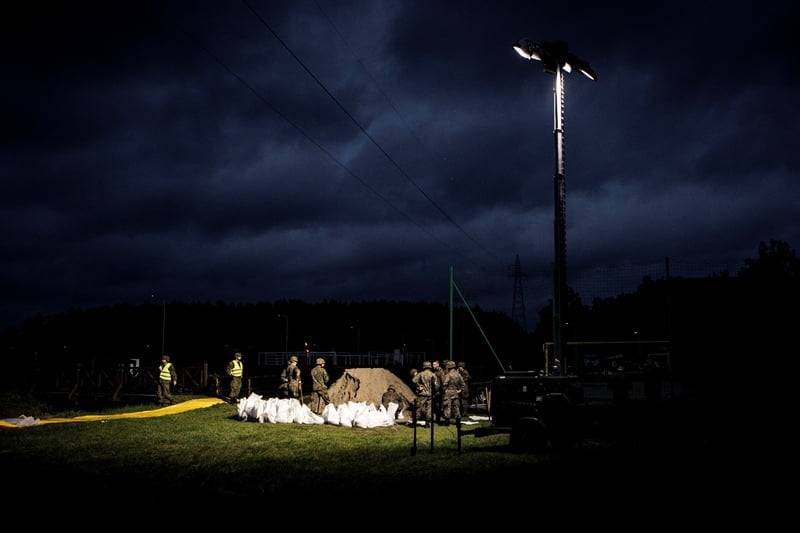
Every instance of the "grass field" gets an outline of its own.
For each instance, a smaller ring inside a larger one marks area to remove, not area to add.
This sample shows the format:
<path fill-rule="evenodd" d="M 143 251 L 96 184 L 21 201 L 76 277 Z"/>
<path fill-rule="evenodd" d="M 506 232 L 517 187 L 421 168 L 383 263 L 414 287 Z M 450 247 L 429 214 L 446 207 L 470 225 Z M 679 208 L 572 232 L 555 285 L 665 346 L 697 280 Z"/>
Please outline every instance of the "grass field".
<path fill-rule="evenodd" d="M 415 450 L 414 429 L 405 425 L 367 429 L 325 425 L 276 424 L 241 421 L 235 406 L 223 403 L 209 407 L 162 417 L 52 424 L 19 428 L 0 428 L 0 470 L 13 479 L 14 495 L 35 493 L 58 502 L 83 502 L 99 496 L 154 504 L 158 495 L 194 494 L 207 497 L 265 498 L 274 503 L 280 500 L 359 497 L 375 505 L 387 496 L 408 509 L 419 508 L 421 497 L 454 498 L 463 502 L 500 502 L 514 506 L 572 501 L 649 501 L 666 493 L 690 506 L 720 482 L 714 446 L 700 425 L 673 417 L 667 426 L 664 418 L 643 425 L 643 417 L 617 433 L 601 432 L 588 436 L 575 448 L 539 454 L 513 453 L 506 434 L 479 437 L 459 435 L 455 425 L 417 429 Z M 3 416 L 76 416 L 97 413 L 75 412 L 54 413 L 28 402 L 28 412 L 17 412 L 29 400 L 3 396 Z M 109 414 L 154 409 L 153 403 L 100 411 Z M 23 499 L 14 505 L 31 503 Z"/>

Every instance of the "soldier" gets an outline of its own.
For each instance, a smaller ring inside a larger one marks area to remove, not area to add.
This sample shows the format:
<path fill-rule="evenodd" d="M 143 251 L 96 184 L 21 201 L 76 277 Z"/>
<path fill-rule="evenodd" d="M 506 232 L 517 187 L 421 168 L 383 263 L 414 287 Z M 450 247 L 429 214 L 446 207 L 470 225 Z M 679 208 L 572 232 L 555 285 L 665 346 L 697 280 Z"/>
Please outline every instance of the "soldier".
<path fill-rule="evenodd" d="M 416 392 L 416 386 L 414 383 L 414 377 L 420 372 L 415 368 L 411 368 L 409 372 L 409 379 L 408 384 L 410 389 L 414 392 Z M 416 398 L 409 407 L 408 411 L 412 418 L 412 419 L 416 419 L 417 415 L 417 403 Z"/>
<path fill-rule="evenodd" d="M 161 404 L 174 404 L 174 400 L 171 394 L 171 389 L 170 385 L 177 385 L 177 373 L 174 366 L 170 361 L 170 357 L 166 354 L 162 356 L 162 362 L 159 368 L 159 377 L 157 393 L 158 401 Z"/>
<path fill-rule="evenodd" d="M 462 417 L 466 415 L 469 405 L 469 388 L 470 376 L 469 372 L 465 369 L 465 362 L 459 361 L 457 364 L 457 370 L 461 376 L 464 384 L 460 397 L 461 397 L 461 404 L 460 408 Z"/>
<path fill-rule="evenodd" d="M 422 371 L 413 376 L 413 381 L 417 398 L 416 416 L 418 420 L 427 421 L 433 421 L 433 400 L 435 396 L 439 391 L 439 382 L 437 377 L 432 370 L 432 363 L 429 361 L 424 361 L 422 365 Z"/>
<path fill-rule="evenodd" d="M 443 381 L 445 373 L 445 369 L 441 367 L 440 361 L 436 360 L 432 362 L 432 372 L 436 375 L 438 382 L 437 389 L 432 401 L 432 407 L 434 416 L 433 420 L 438 423 L 442 423 L 443 413 L 443 400 L 442 396 L 443 386 Z"/>
<path fill-rule="evenodd" d="M 227 399 L 231 402 L 237 402 L 239 397 L 242 384 L 243 374 L 243 363 L 241 362 L 242 356 L 241 352 L 236 352 L 233 360 L 230 361 L 226 368 L 226 372 L 230 378 L 230 385 L 229 394 Z"/>
<path fill-rule="evenodd" d="M 279 387 L 279 396 L 285 398 L 292 398 L 301 399 L 301 372 L 297 365 L 299 359 L 295 356 L 290 356 L 287 366 L 281 371 L 281 383 Z"/>
<path fill-rule="evenodd" d="M 321 415 L 326 405 L 330 402 L 328 394 L 328 390 L 329 376 L 325 368 L 326 363 L 324 358 L 320 357 L 316 359 L 316 366 L 311 370 L 312 386 L 312 398 L 309 407 L 316 414 Z"/>
<path fill-rule="evenodd" d="M 443 389 L 442 393 L 443 407 L 443 413 L 442 425 L 448 425 L 451 418 L 460 420 L 461 416 L 461 393 L 464 387 L 464 383 L 460 373 L 456 369 L 456 365 L 454 361 L 448 360 L 445 365 L 446 369 L 443 380 Z"/>
<path fill-rule="evenodd" d="M 389 404 L 394 402 L 397 406 L 397 410 L 395 412 L 395 418 L 402 414 L 403 407 L 405 403 L 403 399 L 396 391 L 395 387 L 390 385 L 387 389 L 382 395 L 381 399 L 381 403 L 385 409 L 389 410 Z"/>

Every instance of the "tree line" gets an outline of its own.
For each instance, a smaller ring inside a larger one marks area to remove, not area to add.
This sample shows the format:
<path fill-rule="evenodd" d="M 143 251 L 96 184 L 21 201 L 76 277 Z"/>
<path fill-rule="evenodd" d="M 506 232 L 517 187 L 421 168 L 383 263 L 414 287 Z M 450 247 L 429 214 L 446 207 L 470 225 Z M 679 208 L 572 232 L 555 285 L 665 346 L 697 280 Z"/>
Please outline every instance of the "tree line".
<path fill-rule="evenodd" d="M 5 332 L 2 344 L 5 380 L 13 382 L 18 369 L 28 367 L 62 369 L 77 365 L 112 365 L 138 358 L 143 366 L 157 365 L 163 351 L 184 367 L 208 363 L 212 368 L 221 367 L 238 351 L 243 353 L 250 368 L 257 363 L 258 352 L 339 352 L 360 353 L 383 352 L 424 352 L 429 359 L 465 360 L 476 374 L 492 375 L 502 368 L 525 369 L 544 368 L 543 345 L 552 340 L 552 307 L 549 303 L 540 309 L 536 329 L 527 332 L 507 314 L 459 305 L 453 309 L 452 347 L 449 306 L 440 303 L 391 301 L 325 301 L 313 304 L 294 299 L 251 304 L 171 301 L 160 303 L 125 304 L 28 317 L 20 328 Z M 718 272 L 704 278 L 644 278 L 635 291 L 586 303 L 570 288 L 562 310 L 568 347 L 583 341 L 668 340 L 676 374 L 693 380 L 709 380 L 732 368 L 779 368 L 793 348 L 790 337 L 798 319 L 800 263 L 788 243 L 773 240 L 759 245 L 757 258 L 747 259 L 738 273 Z"/>

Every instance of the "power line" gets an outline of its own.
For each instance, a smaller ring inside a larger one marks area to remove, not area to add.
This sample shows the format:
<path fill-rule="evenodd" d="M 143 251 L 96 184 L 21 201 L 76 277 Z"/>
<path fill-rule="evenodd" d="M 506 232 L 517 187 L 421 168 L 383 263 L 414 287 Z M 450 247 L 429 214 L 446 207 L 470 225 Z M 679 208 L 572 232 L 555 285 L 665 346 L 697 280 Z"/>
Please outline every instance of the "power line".
<path fill-rule="evenodd" d="M 476 240 L 459 224 L 412 178 L 405 171 L 392 157 L 366 130 L 327 88 L 293 51 L 278 35 L 274 30 L 247 0 L 241 0 L 245 5 L 264 26 L 333 101 L 340 109 L 362 132 L 372 143 L 403 176 L 452 224 L 464 235 L 488 256 L 492 258 L 492 254 L 482 245 Z"/>
<path fill-rule="evenodd" d="M 378 191 L 372 187 L 364 180 L 338 159 L 324 147 L 307 133 L 303 128 L 292 120 L 278 109 L 268 100 L 263 96 L 245 80 L 234 71 L 201 42 L 186 30 L 182 32 L 200 46 L 210 57 L 235 78 L 271 110 L 285 121 L 347 173 L 356 180 L 378 198 L 394 209 L 398 213 L 415 226 L 443 245 L 448 246 L 448 244 L 437 237 L 417 222 L 407 213 L 395 205 Z"/>

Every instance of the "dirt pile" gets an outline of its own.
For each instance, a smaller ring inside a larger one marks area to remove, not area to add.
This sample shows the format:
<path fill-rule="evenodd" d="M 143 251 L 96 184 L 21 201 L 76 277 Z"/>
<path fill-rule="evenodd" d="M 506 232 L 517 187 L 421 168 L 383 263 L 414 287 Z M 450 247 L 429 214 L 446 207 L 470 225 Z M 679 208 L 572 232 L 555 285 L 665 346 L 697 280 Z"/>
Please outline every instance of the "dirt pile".
<path fill-rule="evenodd" d="M 390 371 L 383 368 L 354 368 L 346 369 L 341 377 L 328 388 L 330 401 L 337 406 L 350 401 L 372 403 L 376 407 L 380 407 L 383 394 L 391 385 L 404 401 L 402 408 L 403 417 L 411 420 L 411 413 L 409 409 L 415 399 L 415 395 L 407 384 Z"/>

